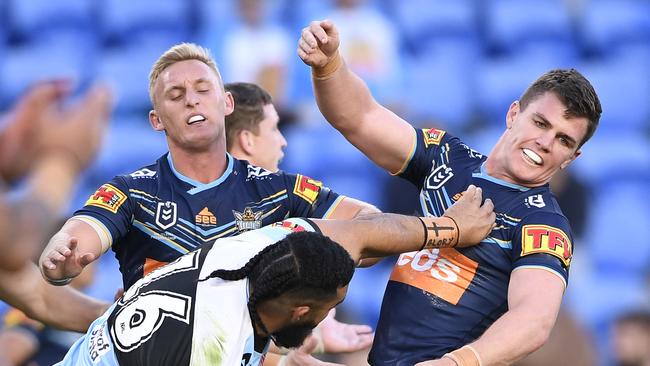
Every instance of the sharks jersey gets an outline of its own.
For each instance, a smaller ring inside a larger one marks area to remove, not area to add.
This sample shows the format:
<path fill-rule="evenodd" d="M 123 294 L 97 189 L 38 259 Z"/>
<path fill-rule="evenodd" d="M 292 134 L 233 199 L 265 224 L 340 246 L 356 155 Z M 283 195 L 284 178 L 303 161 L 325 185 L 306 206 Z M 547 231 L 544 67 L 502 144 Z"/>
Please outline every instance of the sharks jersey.
<path fill-rule="evenodd" d="M 412 365 L 425 360 L 435 359 L 476 339 L 507 310 L 507 293 L 511 272 L 519 268 L 540 268 L 556 274 L 566 284 L 572 253 L 572 236 L 568 221 L 561 211 L 547 184 L 533 189 L 513 184 L 488 176 L 483 167 L 486 157 L 467 146 L 458 139 L 440 129 L 416 130 L 411 156 L 399 174 L 420 188 L 420 202 L 422 213 L 429 216 L 439 216 L 460 197 L 461 193 L 471 184 L 482 188 L 484 198 L 490 198 L 495 205 L 496 227 L 479 245 L 467 248 L 453 248 L 425 250 L 402 254 L 395 265 L 385 292 L 375 338 L 369 358 L 371 365 Z"/>
<path fill-rule="evenodd" d="M 186 365 L 261 366 L 269 344 L 269 338 L 255 335 L 248 309 L 248 280 L 227 281 L 219 278 L 207 279 L 212 272 L 218 269 L 239 269 L 264 248 L 279 241 L 292 232 L 303 231 L 318 231 L 317 227 L 307 220 L 294 218 L 233 237 L 220 239 L 197 250 L 182 256 L 172 263 L 158 268 L 137 282 L 101 317 L 91 325 L 87 334 L 76 342 L 59 366 L 80 365 L 84 366 L 147 365 L 173 366 Z"/>
<path fill-rule="evenodd" d="M 118 176 L 91 195 L 83 208 L 75 212 L 75 218 L 82 220 L 93 226 L 103 240 L 111 246 L 119 262 L 125 290 L 153 269 L 218 238 L 231 236 L 291 217 L 327 218 L 343 198 L 326 187 L 320 182 L 299 174 L 273 173 L 227 155 L 227 167 L 222 177 L 208 184 L 204 184 L 185 177 L 174 169 L 171 157 L 167 152 L 154 164 L 142 168 L 130 174 Z"/>

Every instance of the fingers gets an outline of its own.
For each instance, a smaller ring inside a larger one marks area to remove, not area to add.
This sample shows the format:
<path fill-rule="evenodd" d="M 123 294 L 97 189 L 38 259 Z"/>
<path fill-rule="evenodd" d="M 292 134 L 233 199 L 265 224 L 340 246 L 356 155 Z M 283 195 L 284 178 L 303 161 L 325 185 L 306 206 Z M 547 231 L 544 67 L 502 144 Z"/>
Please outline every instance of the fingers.
<path fill-rule="evenodd" d="M 332 23 L 326 20 L 327 21 L 315 21 L 311 22 L 308 28 L 311 33 L 315 39 L 322 44 L 327 44 L 329 37 L 326 31 L 322 26 L 328 27 L 328 29 L 332 29 L 333 25 Z"/>
<path fill-rule="evenodd" d="M 367 325 L 350 325 L 354 331 L 356 333 L 360 335 L 368 334 L 373 332 L 373 328 Z"/>
<path fill-rule="evenodd" d="M 307 47 L 308 48 L 304 51 L 309 51 L 308 54 L 312 50 L 317 48 L 318 47 L 318 43 L 317 36 L 313 32 L 311 24 L 309 27 L 303 29 L 300 41 L 304 41 Z"/>
<path fill-rule="evenodd" d="M 90 253 L 86 253 L 79 258 L 79 264 L 83 267 L 84 267 L 93 262 L 96 258 L 96 257 L 94 254 Z"/>

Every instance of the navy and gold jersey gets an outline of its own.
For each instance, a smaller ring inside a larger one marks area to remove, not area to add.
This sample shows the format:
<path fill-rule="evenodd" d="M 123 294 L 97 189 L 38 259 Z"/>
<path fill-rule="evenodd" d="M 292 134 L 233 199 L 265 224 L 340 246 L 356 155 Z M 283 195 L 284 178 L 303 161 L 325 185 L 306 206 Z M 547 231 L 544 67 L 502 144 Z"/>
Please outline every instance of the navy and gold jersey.
<path fill-rule="evenodd" d="M 425 250 L 402 254 L 395 265 L 385 292 L 375 338 L 369 358 L 371 365 L 412 365 L 421 361 L 435 359 L 476 339 L 508 309 L 507 297 L 510 275 L 515 269 L 535 267 L 555 273 L 566 284 L 572 253 L 572 236 L 568 221 L 561 211 L 547 184 L 533 189 L 513 184 L 488 176 L 483 167 L 486 157 L 467 146 L 458 139 L 440 129 L 416 130 L 411 156 L 399 174 L 420 188 L 420 202 L 422 213 L 431 216 L 439 216 L 460 197 L 463 191 L 471 184 L 482 188 L 484 199 L 490 198 L 495 206 L 496 226 L 485 240 L 475 247 Z"/>
<path fill-rule="evenodd" d="M 125 290 L 153 269 L 218 238 L 231 236 L 291 217 L 327 218 L 343 198 L 317 181 L 305 176 L 280 172 L 274 173 L 227 155 L 227 169 L 220 178 L 208 184 L 201 183 L 184 176 L 174 169 L 170 155 L 166 153 L 154 164 L 142 168 L 130 174 L 117 176 L 92 194 L 83 208 L 75 212 L 75 217 L 89 223 L 112 248 L 120 264 Z"/>

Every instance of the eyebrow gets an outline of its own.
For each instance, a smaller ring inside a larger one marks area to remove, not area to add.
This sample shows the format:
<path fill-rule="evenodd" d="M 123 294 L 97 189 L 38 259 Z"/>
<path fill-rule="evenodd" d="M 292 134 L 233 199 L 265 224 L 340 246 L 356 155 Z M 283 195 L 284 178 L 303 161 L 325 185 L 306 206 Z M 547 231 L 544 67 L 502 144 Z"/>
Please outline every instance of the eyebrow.
<path fill-rule="evenodd" d="M 575 139 L 568 135 L 560 132 L 557 136 L 562 137 L 566 139 L 573 145 L 577 144 L 577 142 Z M 533 115 L 537 118 L 550 125 L 552 125 L 552 123 L 543 115 L 537 112 L 534 112 Z"/>
<path fill-rule="evenodd" d="M 177 90 L 183 90 L 187 89 L 182 85 L 184 84 L 178 84 L 174 85 L 171 85 L 173 86 L 167 88 L 164 92 L 166 94 L 172 91 Z M 201 78 L 194 80 L 192 84 L 195 85 L 205 83 L 211 84 L 209 79 L 204 78 Z"/>

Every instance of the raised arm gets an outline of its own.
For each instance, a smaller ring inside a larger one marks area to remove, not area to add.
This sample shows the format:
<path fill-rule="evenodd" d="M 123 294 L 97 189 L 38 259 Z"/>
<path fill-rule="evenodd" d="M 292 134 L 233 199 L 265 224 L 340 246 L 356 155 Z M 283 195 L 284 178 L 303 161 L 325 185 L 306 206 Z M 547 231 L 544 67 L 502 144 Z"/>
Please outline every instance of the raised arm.
<path fill-rule="evenodd" d="M 6 302 L 24 312 L 31 318 L 57 328 L 81 332 L 85 332 L 90 324 L 108 308 L 109 304 L 91 298 L 69 287 L 57 287 L 49 285 L 44 281 L 35 265 L 30 263 L 17 271 L 8 271 L 0 270 L 0 297 Z"/>
<path fill-rule="evenodd" d="M 355 146 L 377 164 L 392 173 L 399 171 L 407 160 L 414 142 L 414 130 L 408 123 L 378 103 L 372 96 L 364 81 L 348 69 L 339 53 L 339 36 L 335 25 L 329 20 L 311 22 L 309 26 L 303 29 L 297 51 L 300 58 L 308 65 L 312 67 L 313 84 L 316 101 L 321 112 L 331 125 L 338 130 Z"/>
<path fill-rule="evenodd" d="M 495 218 L 492 202 L 488 199 L 482 204 L 482 190 L 471 185 L 458 201 L 446 210 L 443 217 L 425 217 L 421 218 L 410 216 L 383 213 L 366 215 L 350 220 L 313 220 L 319 227 L 323 233 L 346 248 L 356 262 L 363 258 L 384 256 L 417 250 L 457 246 L 464 247 L 477 244 L 490 232 L 494 224 Z"/>

